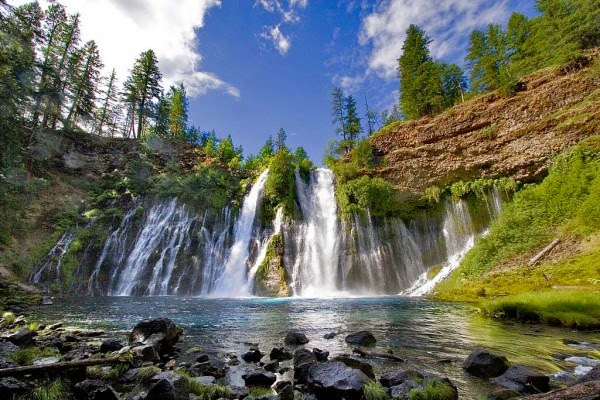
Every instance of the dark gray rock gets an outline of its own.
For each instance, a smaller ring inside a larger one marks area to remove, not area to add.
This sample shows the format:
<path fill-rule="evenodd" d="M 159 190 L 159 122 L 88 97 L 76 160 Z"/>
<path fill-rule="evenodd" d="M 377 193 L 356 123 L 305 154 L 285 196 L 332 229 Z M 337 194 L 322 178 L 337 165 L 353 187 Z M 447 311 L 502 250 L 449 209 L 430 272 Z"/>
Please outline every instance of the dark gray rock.
<path fill-rule="evenodd" d="M 278 360 L 280 361 L 292 359 L 293 357 L 292 353 L 291 353 L 281 346 L 280 348 L 273 348 L 270 353 L 270 358 L 273 360 Z"/>
<path fill-rule="evenodd" d="M 423 382 L 425 379 L 424 375 L 423 375 L 417 371 L 411 370 L 406 370 L 399 369 L 395 370 L 387 371 L 382 374 L 379 380 L 382 385 L 389 388 L 400 385 L 406 381 L 410 380 L 417 382 Z"/>
<path fill-rule="evenodd" d="M 504 390 L 499 390 L 491 393 L 487 396 L 487 400 L 508 400 L 517 397 L 521 396 L 521 394 L 520 393 L 513 390 L 507 389 L 502 389 Z"/>
<path fill-rule="evenodd" d="M 287 345 L 301 345 L 305 344 L 309 342 L 308 338 L 302 333 L 289 331 L 286 335 L 284 339 L 284 343 Z"/>
<path fill-rule="evenodd" d="M 11 399 L 23 396 L 29 392 L 33 388 L 27 382 L 23 382 L 13 377 L 6 377 L 4 378 L 0 378 L 0 392 L 2 399 Z"/>
<path fill-rule="evenodd" d="M 234 386 L 230 387 L 233 398 L 237 399 L 241 399 L 246 398 L 249 394 L 249 393 L 248 389 L 244 386 Z"/>
<path fill-rule="evenodd" d="M 530 368 L 518 365 L 512 366 L 502 375 L 496 378 L 492 379 L 492 382 L 507 388 L 518 392 L 522 394 L 528 394 L 543 393 L 549 391 L 549 377 Z"/>
<path fill-rule="evenodd" d="M 327 351 L 316 348 L 313 349 L 313 354 L 314 354 L 318 362 L 323 362 L 327 361 L 330 353 Z"/>
<path fill-rule="evenodd" d="M 206 354 L 201 354 L 196 358 L 196 362 L 201 363 L 205 362 L 209 362 L 210 359 L 208 355 Z"/>
<path fill-rule="evenodd" d="M 202 377 L 198 377 L 192 378 L 192 379 L 205 386 L 215 384 L 216 380 L 216 378 L 212 376 L 200 376 Z"/>
<path fill-rule="evenodd" d="M 0 355 L 6 355 L 14 352 L 18 350 L 19 350 L 19 346 L 7 341 L 8 342 L 0 342 Z"/>
<path fill-rule="evenodd" d="M 102 343 L 100 347 L 100 352 L 103 353 L 107 353 L 117 351 L 124 347 L 118 340 L 109 338 L 102 341 Z"/>
<path fill-rule="evenodd" d="M 278 381 L 275 386 L 275 390 L 277 393 L 280 400 L 294 400 L 294 392 L 292 383 L 288 381 Z"/>
<path fill-rule="evenodd" d="M 145 320 L 138 323 L 129 335 L 129 344 L 138 343 L 148 344 L 155 347 L 159 354 L 163 354 L 171 351 L 179 340 L 182 333 L 183 333 L 182 329 L 175 324 L 168 318 L 160 318 L 152 320 Z"/>
<path fill-rule="evenodd" d="M 315 355 L 308 349 L 303 348 L 296 351 L 294 355 L 293 363 L 294 369 L 294 379 L 296 383 L 300 383 L 302 384 L 307 382 L 308 373 L 310 368 L 317 363 Z"/>
<path fill-rule="evenodd" d="M 242 376 L 247 387 L 257 386 L 260 387 L 270 387 L 276 380 L 276 376 L 272 373 L 261 369 L 257 369 L 247 373 Z"/>
<path fill-rule="evenodd" d="M 350 400 L 360 400 L 363 396 L 363 387 L 371 381 L 368 376 L 356 369 L 350 368 L 341 362 L 329 361 L 330 362 L 317 363 L 312 366 L 309 371 L 307 381 L 309 387 L 319 400 L 341 399 Z"/>
<path fill-rule="evenodd" d="M 510 365 L 506 357 L 492 353 L 484 349 L 476 349 L 470 353 L 463 363 L 463 369 L 470 374 L 482 378 L 491 378 L 499 376 L 505 372 L 509 367 Z"/>
<path fill-rule="evenodd" d="M 390 387 L 390 392 L 392 399 L 403 400 L 408 400 L 410 392 L 414 389 L 420 389 L 424 388 L 413 380 L 406 380 L 398 385 Z"/>
<path fill-rule="evenodd" d="M 591 381 L 600 380 L 600 364 L 595 366 L 592 369 L 579 379 L 579 383 Z"/>
<path fill-rule="evenodd" d="M 337 337 L 337 334 L 333 332 L 329 333 L 328 333 L 323 336 L 325 340 L 326 339 L 333 339 L 336 335 Z"/>
<path fill-rule="evenodd" d="M 0 357 L 0 369 L 11 368 L 17 367 L 20 366 L 16 363 L 10 360 L 3 358 Z"/>
<path fill-rule="evenodd" d="M 20 331 L 11 335 L 7 338 L 12 344 L 19 346 L 29 346 L 34 344 L 34 337 L 37 336 L 37 333 L 28 329 L 24 329 Z"/>
<path fill-rule="evenodd" d="M 164 371 L 153 377 L 151 381 L 157 380 L 157 382 L 150 390 L 145 400 L 165 400 L 169 399 L 178 400 L 189 400 L 190 389 L 188 379 L 182 376 L 169 371 Z"/>
<path fill-rule="evenodd" d="M 77 400 L 118 400 L 118 397 L 111 386 L 100 380 L 90 380 L 88 379 L 75 384 L 73 388 L 73 392 Z"/>
<path fill-rule="evenodd" d="M 348 343 L 357 345 L 368 346 L 375 344 L 376 340 L 374 336 L 371 332 L 367 331 L 362 331 L 353 333 L 345 337 L 345 341 Z"/>
<path fill-rule="evenodd" d="M 149 361 L 150 362 L 156 362 L 161 360 L 159 354 L 154 346 L 147 344 L 149 345 L 144 345 L 136 347 L 132 349 L 136 358 L 143 362 Z"/>
<path fill-rule="evenodd" d="M 374 371 L 372 365 L 368 363 L 348 355 L 340 355 L 333 358 L 332 361 L 338 361 L 343 363 L 349 367 L 355 369 L 357 369 L 361 371 L 371 379 L 375 379 Z"/>
<path fill-rule="evenodd" d="M 271 360 L 267 362 L 263 366 L 265 370 L 271 372 L 276 372 L 279 368 L 279 361 L 275 360 Z"/>
<path fill-rule="evenodd" d="M 264 355 L 260 352 L 261 351 L 257 349 L 255 350 L 251 350 L 245 353 L 241 356 L 243 360 L 247 362 L 248 363 L 255 363 L 260 361 L 263 356 Z"/>

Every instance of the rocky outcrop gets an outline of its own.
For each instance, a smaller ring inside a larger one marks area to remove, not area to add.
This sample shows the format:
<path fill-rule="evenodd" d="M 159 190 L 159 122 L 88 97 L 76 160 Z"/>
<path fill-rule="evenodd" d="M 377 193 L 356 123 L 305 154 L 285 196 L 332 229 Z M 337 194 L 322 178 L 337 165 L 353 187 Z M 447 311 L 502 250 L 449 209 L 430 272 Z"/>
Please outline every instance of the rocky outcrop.
<path fill-rule="evenodd" d="M 267 246 L 266 255 L 264 260 L 257 270 L 255 280 L 255 294 L 259 296 L 278 297 L 286 297 L 290 295 L 290 289 L 287 283 L 286 269 L 284 267 L 284 250 L 283 231 L 272 236 Z"/>
<path fill-rule="evenodd" d="M 565 75 L 558 70 L 540 72 L 523 79 L 521 83 L 522 90 L 511 97 L 502 97 L 496 92 L 485 94 L 456 106 L 440 115 L 392 125 L 370 139 L 377 157 L 387 160 L 373 173 L 396 185 L 402 192 L 421 195 L 425 189 L 434 185 L 444 187 L 456 181 L 483 178 L 511 177 L 522 182 L 538 181 L 545 176 L 553 155 L 575 144 L 585 137 L 600 133 L 600 101 L 597 92 L 600 87 L 600 77 L 587 68 Z"/>

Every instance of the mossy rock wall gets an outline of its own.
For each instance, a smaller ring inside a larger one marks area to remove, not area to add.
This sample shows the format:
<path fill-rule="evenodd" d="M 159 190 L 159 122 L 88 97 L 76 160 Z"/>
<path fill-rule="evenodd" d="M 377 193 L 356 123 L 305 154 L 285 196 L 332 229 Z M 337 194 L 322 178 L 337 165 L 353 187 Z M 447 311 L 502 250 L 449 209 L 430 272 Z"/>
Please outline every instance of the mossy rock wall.
<path fill-rule="evenodd" d="M 286 297 L 290 295 L 290 290 L 287 281 L 287 275 L 284 266 L 284 244 L 283 231 L 272 236 L 267 246 L 267 250 L 265 259 L 259 267 L 256 274 L 255 281 L 255 295 L 273 297 Z"/>

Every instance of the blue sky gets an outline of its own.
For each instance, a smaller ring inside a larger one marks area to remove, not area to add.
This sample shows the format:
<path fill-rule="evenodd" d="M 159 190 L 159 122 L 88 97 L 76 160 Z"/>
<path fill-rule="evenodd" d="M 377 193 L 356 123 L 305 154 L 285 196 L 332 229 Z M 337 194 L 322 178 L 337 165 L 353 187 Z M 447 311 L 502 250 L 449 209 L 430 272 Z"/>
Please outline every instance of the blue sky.
<path fill-rule="evenodd" d="M 192 0 L 62 0 L 68 11 L 80 13 L 83 40 L 94 39 L 98 44 L 107 74 L 114 67 L 122 83 L 138 54 L 150 48 L 156 51 L 166 90 L 170 84 L 184 83 L 190 96 L 190 122 L 203 130 L 214 129 L 219 137 L 231 135 L 236 145 L 243 145 L 245 155 L 256 153 L 269 135 L 275 135 L 281 126 L 287 131 L 289 147 L 304 146 L 315 163 L 320 164 L 327 142 L 334 137 L 330 111 L 329 95 L 333 86 L 337 85 L 356 97 L 362 116 L 365 95 L 371 108 L 380 111 L 397 102 L 399 85 L 396 76 L 396 67 L 406 29 L 411 22 L 421 25 L 433 40 L 431 51 L 435 58 L 462 64 L 471 30 L 485 27 L 489 22 L 504 23 L 514 10 L 530 16 L 535 15 L 534 0 Z M 11 0 L 12 5 L 22 4 L 28 0 Z M 43 6 L 51 0 L 40 0 Z"/>

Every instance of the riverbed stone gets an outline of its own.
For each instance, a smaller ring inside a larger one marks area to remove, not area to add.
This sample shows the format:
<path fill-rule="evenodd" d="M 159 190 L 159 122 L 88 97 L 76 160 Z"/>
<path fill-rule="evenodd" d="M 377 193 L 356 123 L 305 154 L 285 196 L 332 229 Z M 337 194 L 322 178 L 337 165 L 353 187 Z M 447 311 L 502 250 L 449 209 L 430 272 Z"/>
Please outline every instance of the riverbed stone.
<path fill-rule="evenodd" d="M 100 380 L 87 379 L 74 385 L 73 392 L 77 400 L 118 400 L 118 397 L 111 386 Z"/>
<path fill-rule="evenodd" d="M 309 341 L 305 334 L 298 332 L 288 331 L 284 339 L 284 343 L 287 345 L 302 345 L 308 343 Z"/>
<path fill-rule="evenodd" d="M 251 350 L 245 353 L 241 356 L 243 360 L 247 362 L 248 363 L 255 363 L 260 361 L 263 356 L 263 354 L 257 349 L 253 350 Z"/>
<path fill-rule="evenodd" d="M 329 351 L 318 349 L 320 348 L 314 348 L 313 351 L 313 353 L 318 361 L 320 362 L 324 362 L 328 360 L 329 354 L 330 354 Z"/>
<path fill-rule="evenodd" d="M 18 346 L 29 346 L 34 344 L 34 337 L 37 336 L 37 333 L 28 329 L 24 329 L 20 331 L 11 335 L 7 338 L 10 342 Z"/>
<path fill-rule="evenodd" d="M 580 378 L 578 382 L 586 382 L 591 381 L 600 380 L 600 364 L 595 366 L 583 376 Z"/>
<path fill-rule="evenodd" d="M 390 394 L 393 400 L 407 400 L 411 391 L 415 389 L 420 389 L 423 387 L 412 380 L 406 380 L 398 385 L 392 386 L 390 389 Z"/>
<path fill-rule="evenodd" d="M 272 372 L 276 372 L 279 368 L 279 361 L 275 360 L 271 360 L 264 363 L 264 364 L 263 368 L 267 371 Z"/>
<path fill-rule="evenodd" d="M 518 392 L 510 389 L 502 389 L 504 390 L 499 390 L 491 393 L 487 396 L 487 400 L 507 400 L 515 398 L 520 396 L 522 395 Z"/>
<path fill-rule="evenodd" d="M 361 331 L 350 334 L 346 336 L 345 341 L 348 343 L 357 345 L 368 346 L 373 345 L 377 342 L 374 336 L 371 332 L 364 330 L 366 331 Z"/>
<path fill-rule="evenodd" d="M 523 394 L 531 394 L 547 392 L 549 389 L 549 377 L 534 370 L 528 367 L 518 365 L 509 367 L 508 370 L 498 377 L 493 379 L 492 382 Z"/>
<path fill-rule="evenodd" d="M 142 345 L 144 346 L 139 346 L 132 349 L 134 353 L 137 360 L 143 362 L 155 362 L 160 361 L 160 357 L 155 347 L 151 345 Z"/>
<path fill-rule="evenodd" d="M 463 363 L 463 369 L 468 373 L 474 376 L 482 378 L 491 378 L 499 376 L 505 372 L 508 369 L 510 365 L 506 357 L 495 354 L 485 349 L 479 348 L 472 351 Z"/>
<path fill-rule="evenodd" d="M 308 373 L 310 368 L 318 362 L 314 354 L 309 349 L 301 348 L 295 352 L 293 361 L 294 371 L 294 379 L 296 383 L 300 383 L 302 384 L 307 382 Z"/>
<path fill-rule="evenodd" d="M 270 353 L 270 355 L 269 355 L 272 360 L 276 360 L 280 361 L 292 359 L 293 357 L 292 353 L 288 351 L 284 348 L 282 347 L 278 347 L 280 348 L 273 348 Z"/>
<path fill-rule="evenodd" d="M 271 372 L 266 371 L 262 369 L 255 369 L 241 376 L 244 380 L 246 386 L 250 387 L 254 386 L 263 387 L 270 387 L 276 380 L 276 376 Z"/>
<path fill-rule="evenodd" d="M 288 381 L 280 381 L 275 384 L 275 390 L 280 400 L 294 400 L 294 392 L 292 383 Z"/>
<path fill-rule="evenodd" d="M 117 351 L 124 347 L 122 343 L 115 339 L 109 338 L 103 340 L 100 347 L 100 352 L 103 353 L 107 353 Z"/>
<path fill-rule="evenodd" d="M 26 382 L 24 382 L 13 377 L 7 377 L 3 378 L 0 378 L 0 393 L 2 394 L 2 398 L 10 399 L 25 395 L 32 389 L 30 385 Z"/>
<path fill-rule="evenodd" d="M 5 355 L 18 351 L 20 347 L 11 342 L 7 341 L 3 342 L 0 342 L 0 355 Z"/>
<path fill-rule="evenodd" d="M 359 370 L 348 367 L 344 363 L 336 361 L 329 361 L 322 363 L 315 363 L 309 370 L 307 381 L 309 387 L 319 400 L 339 399 L 352 400 L 360 400 L 363 396 L 363 387 L 369 383 L 370 378 Z"/>
<path fill-rule="evenodd" d="M 156 384 L 151 388 L 145 400 L 189 400 L 190 388 L 189 383 L 187 378 L 169 371 L 165 371 L 153 377 L 151 381 L 157 380 Z"/>
<path fill-rule="evenodd" d="M 417 371 L 413 370 L 396 369 L 388 371 L 382 374 L 379 380 L 382 386 L 390 388 L 396 386 L 400 385 L 408 380 L 414 381 L 421 382 L 425 379 L 424 375 Z"/>
<path fill-rule="evenodd" d="M 159 354 L 163 354 L 172 350 L 179 340 L 181 335 L 183 332 L 181 328 L 177 326 L 174 322 L 167 318 L 157 318 L 159 319 L 148 320 L 144 320 L 138 323 L 133 329 L 129 336 L 129 344 L 137 343 L 148 344 L 155 347 Z"/>
<path fill-rule="evenodd" d="M 361 371 L 371 379 L 375 379 L 374 371 L 372 365 L 368 363 L 351 356 L 343 354 L 337 356 L 332 359 L 332 361 L 338 361 L 343 363 L 349 367 L 355 369 L 357 369 Z"/>

